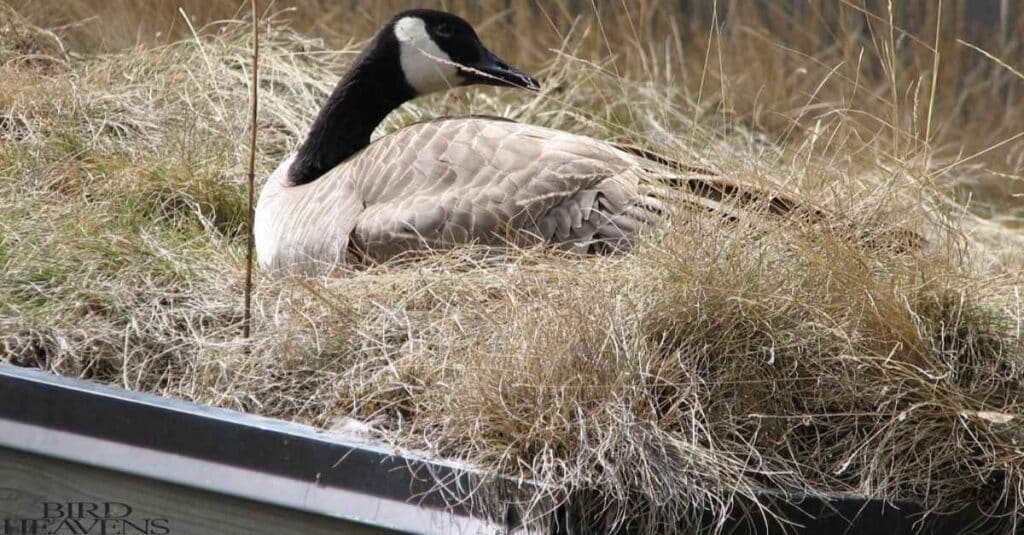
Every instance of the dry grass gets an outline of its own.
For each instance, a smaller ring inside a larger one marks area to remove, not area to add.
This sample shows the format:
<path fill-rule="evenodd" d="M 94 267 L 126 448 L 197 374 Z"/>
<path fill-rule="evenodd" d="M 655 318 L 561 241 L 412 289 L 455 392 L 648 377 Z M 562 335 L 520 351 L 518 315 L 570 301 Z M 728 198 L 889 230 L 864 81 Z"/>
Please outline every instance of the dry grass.
<path fill-rule="evenodd" d="M 1021 337 L 1024 236 L 1019 232 L 1024 151 L 1022 83 L 1010 70 L 955 42 L 959 25 L 952 1 L 939 27 L 940 69 L 931 95 L 935 10 L 900 9 L 913 32 L 890 31 L 887 11 L 868 17 L 848 5 L 835 13 L 732 10 L 721 32 L 650 3 L 604 8 L 600 16 L 555 2 L 546 13 L 515 1 L 516 12 L 448 3 L 482 26 L 494 49 L 540 72 L 547 89 L 540 96 L 489 89 L 462 90 L 412 103 L 390 118 L 382 131 L 443 113 L 493 113 L 563 129 L 632 142 L 748 180 L 782 183 L 834 214 L 830 226 L 730 224 L 703 215 L 680 213 L 671 229 L 641 245 L 635 255 L 577 260 L 542 250 L 511 251 L 499 256 L 469 249 L 320 279 L 257 277 L 255 345 L 250 355 L 237 340 L 241 316 L 248 25 L 238 20 L 204 26 L 193 38 L 170 13 L 138 8 L 142 3 L 76 1 L 56 19 L 47 2 L 20 2 L 20 10 L 0 9 L 0 359 L 236 409 L 328 427 L 349 416 L 369 422 L 376 438 L 547 485 L 535 514 L 565 498 L 602 511 L 590 515 L 601 529 L 628 520 L 639 531 L 662 532 L 703 505 L 722 515 L 732 503 L 751 504 L 760 489 L 914 499 L 941 513 L 975 503 L 1015 524 L 1024 519 L 1024 349 Z M 264 23 L 258 176 L 264 176 L 293 146 L 358 45 L 399 1 L 343 19 L 330 1 L 324 17 L 312 8 L 270 16 Z M 930 243 L 913 255 L 866 248 L 847 238 L 851 227 L 878 234 L 897 227 L 922 232 Z M 1005 42 L 974 42 L 1017 71 L 1022 24 Z M 115 4 L 119 15 L 52 32 L 39 29 L 79 19 Z M 196 21 L 236 14 L 235 2 L 210 0 Z M 172 34 L 168 42 L 137 38 L 156 29 Z M 141 28 L 135 38 L 105 27 Z"/>

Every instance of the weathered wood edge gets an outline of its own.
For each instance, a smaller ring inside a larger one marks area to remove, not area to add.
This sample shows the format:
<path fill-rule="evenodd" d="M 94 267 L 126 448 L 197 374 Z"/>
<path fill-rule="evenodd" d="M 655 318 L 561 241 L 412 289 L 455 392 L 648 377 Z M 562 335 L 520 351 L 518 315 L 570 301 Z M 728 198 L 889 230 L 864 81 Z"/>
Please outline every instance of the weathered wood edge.
<path fill-rule="evenodd" d="M 507 514 L 490 515 L 469 496 L 485 478 L 469 468 L 397 452 L 372 442 L 321 432 L 311 427 L 118 388 L 0 363 L 0 446 L 238 497 L 394 530 L 414 532 L 504 533 L 517 527 L 506 522 Z"/>

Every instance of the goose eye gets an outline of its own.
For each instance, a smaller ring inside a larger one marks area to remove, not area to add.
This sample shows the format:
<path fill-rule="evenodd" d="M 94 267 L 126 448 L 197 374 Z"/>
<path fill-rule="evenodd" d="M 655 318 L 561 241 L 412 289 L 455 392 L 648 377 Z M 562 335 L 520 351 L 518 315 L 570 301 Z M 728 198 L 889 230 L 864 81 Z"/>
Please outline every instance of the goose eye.
<path fill-rule="evenodd" d="M 446 22 L 442 22 L 435 26 L 435 32 L 439 37 L 446 38 L 452 37 L 454 30 L 453 26 Z"/>

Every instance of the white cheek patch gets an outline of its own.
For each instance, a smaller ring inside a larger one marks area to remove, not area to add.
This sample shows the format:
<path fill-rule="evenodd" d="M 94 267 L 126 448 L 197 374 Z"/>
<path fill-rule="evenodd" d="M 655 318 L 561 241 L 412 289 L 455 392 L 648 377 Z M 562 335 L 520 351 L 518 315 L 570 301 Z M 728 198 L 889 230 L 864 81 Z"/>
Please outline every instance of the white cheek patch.
<path fill-rule="evenodd" d="M 447 53 L 440 49 L 427 32 L 425 22 L 417 17 L 404 17 L 394 24 L 394 33 L 400 45 L 400 57 L 401 67 L 408 83 L 419 95 L 456 87 L 462 82 L 455 64 Z"/>

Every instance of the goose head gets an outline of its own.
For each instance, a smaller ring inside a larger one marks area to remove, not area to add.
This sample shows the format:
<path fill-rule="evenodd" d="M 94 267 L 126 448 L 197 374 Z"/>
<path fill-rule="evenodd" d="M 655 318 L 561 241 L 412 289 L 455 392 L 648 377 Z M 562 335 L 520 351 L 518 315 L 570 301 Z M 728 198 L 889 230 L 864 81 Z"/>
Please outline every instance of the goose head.
<path fill-rule="evenodd" d="M 458 16 L 445 12 L 430 10 L 414 10 L 397 14 L 383 31 L 393 33 L 398 49 L 398 62 L 405 81 L 418 96 L 455 87 L 477 84 L 513 87 L 536 91 L 540 88 L 537 80 L 506 63 L 485 47 L 470 24 Z"/>

